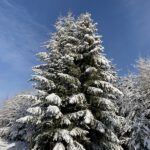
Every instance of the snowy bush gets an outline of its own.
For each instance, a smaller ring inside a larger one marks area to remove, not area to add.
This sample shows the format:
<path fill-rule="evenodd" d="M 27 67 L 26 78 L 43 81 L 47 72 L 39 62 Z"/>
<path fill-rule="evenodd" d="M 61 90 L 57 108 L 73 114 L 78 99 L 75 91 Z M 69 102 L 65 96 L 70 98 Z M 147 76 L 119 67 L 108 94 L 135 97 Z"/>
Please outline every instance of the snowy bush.
<path fill-rule="evenodd" d="M 5 101 L 3 105 L 0 110 L 0 136 L 7 139 L 8 140 L 14 140 L 22 131 L 20 130 L 22 127 L 23 126 L 16 123 L 16 119 L 17 119 L 27 114 L 27 112 L 26 110 L 30 107 L 33 102 L 32 100 L 31 102 L 31 98 L 32 97 L 28 98 L 28 94 L 34 93 L 32 92 L 25 92 L 20 94 L 19 94 L 14 97 L 11 98 Z"/>

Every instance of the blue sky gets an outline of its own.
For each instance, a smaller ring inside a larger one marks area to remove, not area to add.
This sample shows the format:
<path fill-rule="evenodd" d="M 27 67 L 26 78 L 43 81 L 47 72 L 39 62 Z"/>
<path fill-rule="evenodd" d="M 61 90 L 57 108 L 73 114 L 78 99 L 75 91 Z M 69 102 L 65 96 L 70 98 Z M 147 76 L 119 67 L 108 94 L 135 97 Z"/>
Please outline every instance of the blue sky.
<path fill-rule="evenodd" d="M 54 24 L 58 16 L 66 15 L 68 11 L 72 11 L 75 16 L 85 12 L 90 12 L 95 22 L 98 22 L 98 30 L 101 35 L 103 35 L 103 43 L 107 57 L 111 58 L 116 65 L 118 70 L 121 75 L 127 74 L 128 70 L 132 70 L 132 63 L 133 65 L 139 56 L 149 57 L 150 53 L 150 0 L 79 0 L 0 0 L 0 99 L 4 99 L 13 95 L 20 91 L 31 88 L 31 83 L 27 82 L 30 77 L 31 73 L 31 67 L 36 64 L 38 64 L 37 57 L 36 59 L 35 54 L 39 51 L 45 50 L 41 47 L 44 42 L 48 40 L 50 33 L 54 31 Z"/>

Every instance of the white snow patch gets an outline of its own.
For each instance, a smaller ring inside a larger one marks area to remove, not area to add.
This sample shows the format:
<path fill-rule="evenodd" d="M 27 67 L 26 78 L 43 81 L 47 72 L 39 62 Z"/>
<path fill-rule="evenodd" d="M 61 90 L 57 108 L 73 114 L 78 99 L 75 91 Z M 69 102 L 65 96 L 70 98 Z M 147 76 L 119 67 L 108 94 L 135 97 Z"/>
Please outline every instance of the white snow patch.
<path fill-rule="evenodd" d="M 69 103 L 72 104 L 84 104 L 82 103 L 86 102 L 86 99 L 84 94 L 83 93 L 79 93 L 79 94 L 71 96 L 69 100 Z"/>
<path fill-rule="evenodd" d="M 16 120 L 16 122 L 22 123 L 26 123 L 32 120 L 34 118 L 31 116 L 27 116 L 23 117 L 19 119 Z"/>
<path fill-rule="evenodd" d="M 56 118 L 57 119 L 62 116 L 62 114 L 57 106 L 55 106 L 49 105 L 47 109 L 47 114 L 48 114 L 53 117 L 54 115 Z"/>
<path fill-rule="evenodd" d="M 37 106 L 38 107 L 28 108 L 27 111 L 28 112 L 34 115 L 41 115 L 42 113 L 42 112 L 41 108 Z"/>
<path fill-rule="evenodd" d="M 17 97 L 24 98 L 24 99 L 33 100 L 37 101 L 37 97 L 33 95 L 25 94 L 20 94 L 22 95 L 18 95 Z"/>
<path fill-rule="evenodd" d="M 53 104 L 60 106 L 62 101 L 60 97 L 54 93 L 51 94 L 46 97 L 46 99 L 47 101 Z"/>
<path fill-rule="evenodd" d="M 96 71 L 98 70 L 94 67 L 91 67 L 87 68 L 85 72 L 88 73 L 98 72 Z"/>
<path fill-rule="evenodd" d="M 96 80 L 95 79 L 94 84 L 98 86 L 102 86 L 102 87 L 107 89 L 107 91 L 109 91 L 110 93 L 110 91 L 116 94 L 118 94 L 122 96 L 123 96 L 123 94 L 120 90 L 116 88 L 110 83 L 105 81 Z"/>
<path fill-rule="evenodd" d="M 64 116 L 65 117 L 62 117 L 61 121 L 61 125 L 65 124 L 66 125 L 70 125 L 71 123 L 71 122 L 68 117 Z"/>
<path fill-rule="evenodd" d="M 53 150 L 65 150 L 65 148 L 63 144 L 61 143 L 56 143 L 55 148 L 54 146 Z"/>
<path fill-rule="evenodd" d="M 64 140 L 66 143 L 73 143 L 73 140 L 69 133 L 69 131 L 64 129 L 58 129 L 54 136 L 53 140 L 56 141 Z"/>
<path fill-rule="evenodd" d="M 103 90 L 99 88 L 94 87 L 90 87 L 90 85 L 87 90 L 88 93 L 91 94 L 98 95 L 103 93 Z"/>
<path fill-rule="evenodd" d="M 94 119 L 94 117 L 90 111 L 88 110 L 87 109 L 84 117 L 84 121 L 86 124 L 90 124 Z"/>

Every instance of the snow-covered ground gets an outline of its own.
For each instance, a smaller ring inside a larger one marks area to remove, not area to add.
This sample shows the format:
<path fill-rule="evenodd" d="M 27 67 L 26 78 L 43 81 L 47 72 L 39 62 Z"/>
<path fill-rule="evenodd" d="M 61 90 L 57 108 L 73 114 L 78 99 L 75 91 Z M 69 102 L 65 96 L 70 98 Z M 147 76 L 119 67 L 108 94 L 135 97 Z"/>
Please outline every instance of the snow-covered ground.
<path fill-rule="evenodd" d="M 0 138 L 0 150 L 27 150 L 25 143 L 21 142 L 11 143 L 9 143 Z"/>

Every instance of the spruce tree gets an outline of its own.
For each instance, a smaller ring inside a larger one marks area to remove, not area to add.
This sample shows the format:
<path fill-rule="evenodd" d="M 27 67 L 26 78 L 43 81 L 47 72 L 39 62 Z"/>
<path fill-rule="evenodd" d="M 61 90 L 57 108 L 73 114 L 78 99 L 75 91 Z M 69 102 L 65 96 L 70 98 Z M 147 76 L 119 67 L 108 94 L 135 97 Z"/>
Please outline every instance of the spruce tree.
<path fill-rule="evenodd" d="M 29 115 L 17 120 L 17 122 L 21 123 L 32 124 L 36 128 L 31 138 L 32 148 L 36 150 L 89 150 L 95 150 L 99 149 L 104 150 L 120 150 L 122 149 L 119 143 L 118 137 L 120 130 L 122 118 L 116 115 L 118 110 L 113 102 L 117 97 L 117 95 L 123 94 L 116 88 L 112 84 L 116 78 L 115 73 L 112 69 L 111 61 L 107 60 L 103 53 L 103 49 L 100 38 L 97 34 L 96 26 L 90 17 L 90 14 L 87 13 L 82 15 L 75 21 L 73 17 L 69 13 L 68 17 L 60 18 L 56 25 L 56 32 L 47 44 L 47 52 L 42 52 L 37 55 L 46 63 L 34 67 L 33 70 L 35 74 L 32 79 L 36 84 L 34 85 L 38 92 L 35 96 L 27 96 L 30 98 L 35 100 L 35 104 L 27 110 Z"/>

